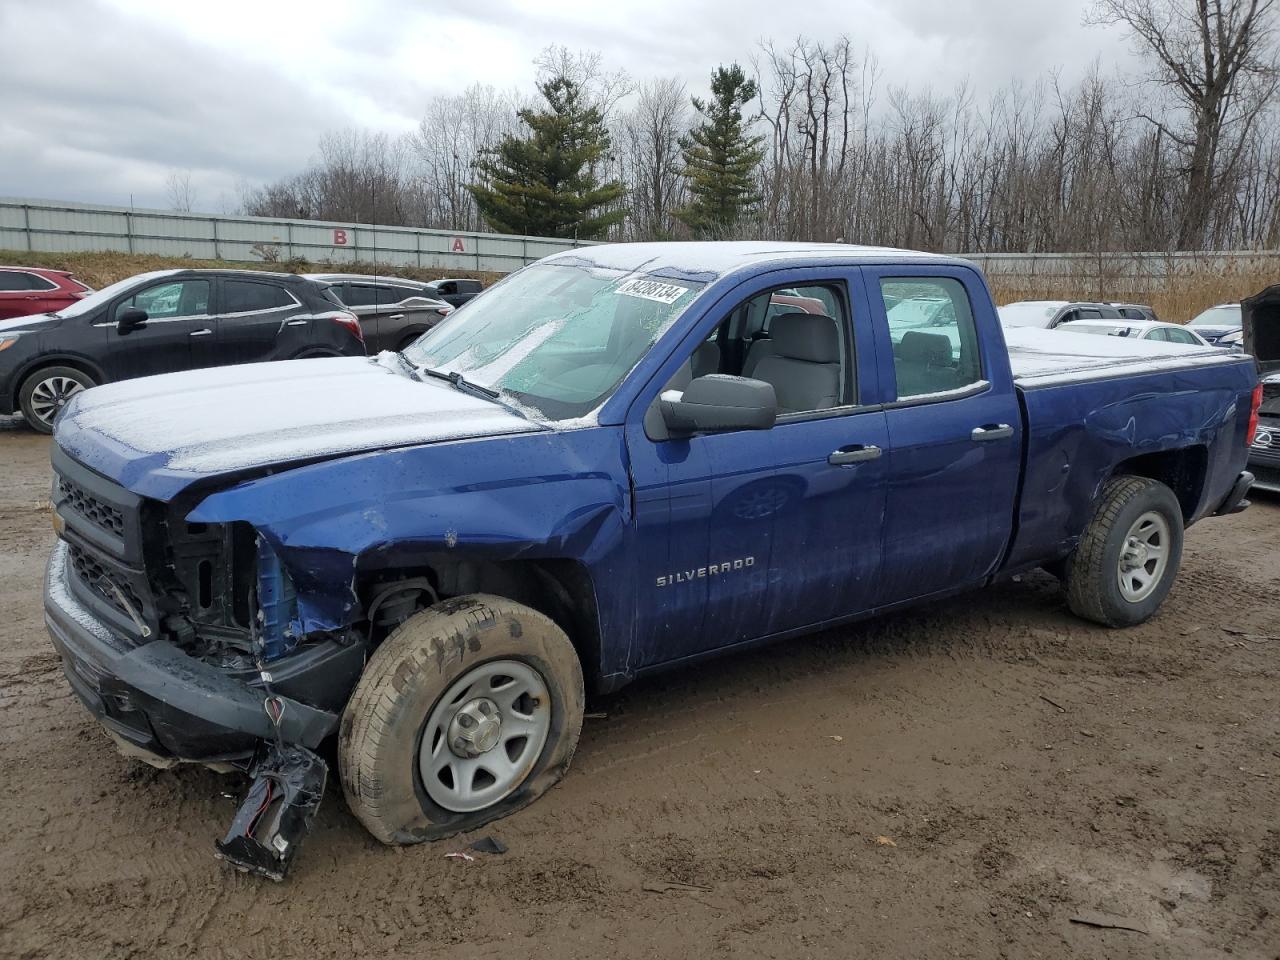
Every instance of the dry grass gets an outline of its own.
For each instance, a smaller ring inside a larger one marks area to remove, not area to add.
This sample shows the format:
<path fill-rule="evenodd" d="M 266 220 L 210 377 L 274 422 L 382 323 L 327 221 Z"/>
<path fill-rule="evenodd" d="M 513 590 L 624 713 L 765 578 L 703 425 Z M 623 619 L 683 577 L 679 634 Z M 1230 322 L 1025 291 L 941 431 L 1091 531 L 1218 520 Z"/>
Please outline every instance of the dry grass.
<path fill-rule="evenodd" d="M 1142 276 L 1132 262 L 1120 256 L 1063 274 L 1050 276 L 1025 276 L 988 270 L 988 279 L 998 303 L 1032 299 L 1073 300 L 1140 303 L 1152 306 L 1160 318 L 1172 322 L 1185 323 L 1207 308 L 1222 303 L 1237 302 L 1280 281 L 1280 260 L 1242 258 L 1231 260 L 1209 256 L 1156 266 L 1164 276 Z"/>
<path fill-rule="evenodd" d="M 450 277 L 474 277 L 490 284 L 502 275 L 489 272 L 431 268 L 420 269 L 387 264 L 312 262 L 297 260 L 275 263 L 238 262 L 111 252 L 42 253 L 0 250 L 0 264 L 66 270 L 91 286 L 100 288 L 141 272 L 169 269 L 243 269 L 297 273 L 320 272 L 334 272 L 393 275 L 424 281 Z"/>

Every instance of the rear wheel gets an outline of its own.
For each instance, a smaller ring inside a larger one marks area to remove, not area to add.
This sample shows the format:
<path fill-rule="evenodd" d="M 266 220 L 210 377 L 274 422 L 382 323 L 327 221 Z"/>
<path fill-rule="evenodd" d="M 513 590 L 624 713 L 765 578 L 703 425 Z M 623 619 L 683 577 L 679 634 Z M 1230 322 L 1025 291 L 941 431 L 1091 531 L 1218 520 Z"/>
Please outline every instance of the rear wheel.
<path fill-rule="evenodd" d="M 1109 479 L 1103 488 L 1093 517 L 1076 549 L 1064 562 L 1068 604 L 1077 615 L 1110 626 L 1128 626 L 1146 621 L 1159 609 L 1171 588 L 1180 564 L 1184 531 L 1181 507 L 1172 491 L 1165 484 L 1143 477 L 1122 476 Z"/>
<path fill-rule="evenodd" d="M 578 743 L 585 700 L 581 667 L 569 639 L 552 620 L 527 607 L 495 596 L 473 595 L 446 601 L 411 617 L 388 637 L 373 655 L 344 713 L 339 734 L 339 770 L 348 805 L 374 836 L 385 843 L 408 843 L 445 838 L 514 812 L 540 796 L 563 777 Z"/>
<path fill-rule="evenodd" d="M 63 366 L 52 366 L 35 371 L 25 379 L 19 391 L 19 405 L 26 422 L 34 429 L 42 433 L 52 433 L 54 419 L 72 396 L 95 385 L 95 381 L 80 370 Z"/>

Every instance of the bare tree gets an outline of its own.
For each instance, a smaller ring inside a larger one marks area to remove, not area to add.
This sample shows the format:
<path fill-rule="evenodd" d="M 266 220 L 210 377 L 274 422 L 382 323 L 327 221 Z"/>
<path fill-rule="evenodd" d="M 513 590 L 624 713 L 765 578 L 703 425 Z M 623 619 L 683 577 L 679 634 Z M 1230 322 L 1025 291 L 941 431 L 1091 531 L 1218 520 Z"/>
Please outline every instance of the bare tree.
<path fill-rule="evenodd" d="M 166 196 L 170 209 L 182 212 L 191 212 L 196 204 L 197 196 L 197 191 L 192 183 L 192 172 L 188 169 L 173 169 L 167 175 L 165 179 Z"/>
<path fill-rule="evenodd" d="M 1234 176 L 1237 164 L 1248 143 L 1255 121 L 1275 96 L 1278 75 L 1275 36 L 1276 0 L 1097 0 L 1089 19 L 1098 24 L 1125 24 L 1152 60 L 1151 80 L 1170 91 L 1184 118 L 1182 124 L 1170 124 L 1157 115 L 1143 114 L 1183 151 L 1186 172 L 1185 191 L 1177 236 L 1179 249 L 1193 249 L 1205 242 L 1216 194 Z"/>
<path fill-rule="evenodd" d="M 621 120 L 621 135 L 614 138 L 621 146 L 623 180 L 631 185 L 630 216 L 627 226 L 628 236 L 635 239 L 670 238 L 678 227 L 673 212 L 681 205 L 683 188 L 680 140 L 688 125 L 686 88 L 677 78 L 664 78 L 647 82 L 640 87 L 637 103 Z"/>

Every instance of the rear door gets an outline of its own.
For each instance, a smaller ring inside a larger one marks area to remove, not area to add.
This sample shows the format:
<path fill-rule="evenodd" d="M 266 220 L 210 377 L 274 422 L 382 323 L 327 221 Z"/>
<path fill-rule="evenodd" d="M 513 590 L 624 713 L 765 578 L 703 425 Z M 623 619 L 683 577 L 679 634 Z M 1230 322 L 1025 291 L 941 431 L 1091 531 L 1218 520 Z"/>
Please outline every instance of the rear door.
<path fill-rule="evenodd" d="M 106 327 L 108 342 L 105 367 L 112 380 L 192 369 L 197 345 L 207 338 L 212 340 L 215 322 L 209 313 L 213 287 L 209 278 L 202 278 L 162 279 L 148 284 L 132 294 L 115 302 L 99 325 Z M 120 313 L 129 307 L 145 310 L 148 318 L 144 325 L 121 335 L 117 326 Z"/>
<path fill-rule="evenodd" d="M 45 302 L 45 291 L 56 290 L 56 286 L 44 278 L 20 270 L 0 270 L 0 319 L 6 319 L 51 311 L 51 306 Z"/>
<path fill-rule="evenodd" d="M 884 551 L 878 586 L 878 607 L 979 583 L 996 569 L 1011 536 L 1014 507 L 1021 466 L 1021 417 L 1007 358 L 987 289 L 976 273 L 961 267 L 898 266 L 863 269 L 876 321 L 889 442 Z M 914 298 L 934 304 L 930 325 L 891 326 L 885 306 L 895 303 L 894 314 L 905 313 L 901 304 Z"/>
<path fill-rule="evenodd" d="M 216 346 L 206 365 L 225 365 L 287 358 L 306 348 L 309 341 L 308 328 L 311 321 L 300 315 L 305 314 L 300 300 L 281 284 L 268 281 L 224 277 L 219 279 L 220 292 L 219 313 L 216 323 Z"/>

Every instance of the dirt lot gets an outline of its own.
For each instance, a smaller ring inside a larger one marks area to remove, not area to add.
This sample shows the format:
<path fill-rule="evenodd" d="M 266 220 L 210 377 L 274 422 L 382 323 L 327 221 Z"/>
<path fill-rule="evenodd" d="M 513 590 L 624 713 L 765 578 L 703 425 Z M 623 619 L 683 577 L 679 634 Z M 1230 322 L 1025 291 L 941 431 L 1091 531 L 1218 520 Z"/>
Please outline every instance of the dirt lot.
<path fill-rule="evenodd" d="M 1116 633 L 1081 623 L 1067 613 L 1053 581 L 1043 574 L 919 612 L 782 645 L 638 685 L 593 707 L 609 716 L 588 721 L 571 776 L 543 801 L 491 829 L 511 850 L 468 863 L 443 857 L 461 841 L 392 851 L 367 838 L 332 790 L 292 877 L 281 886 L 231 873 L 212 858 L 212 841 L 227 825 L 243 782 L 198 769 L 159 772 L 119 756 L 70 693 L 43 630 L 39 579 L 53 535 L 41 503 L 48 487 L 47 442 L 0 420 L 0 719 L 0 957 L 429 957 L 689 957 L 1280 957 L 1280 638 L 1280 564 L 1280 500 L 1193 529 L 1179 583 L 1160 616 L 1142 628 Z M 1086 910 L 1134 921 L 1147 932 L 1092 928 L 1069 921 Z M 692 885 L 657 893 L 664 881 Z"/>

